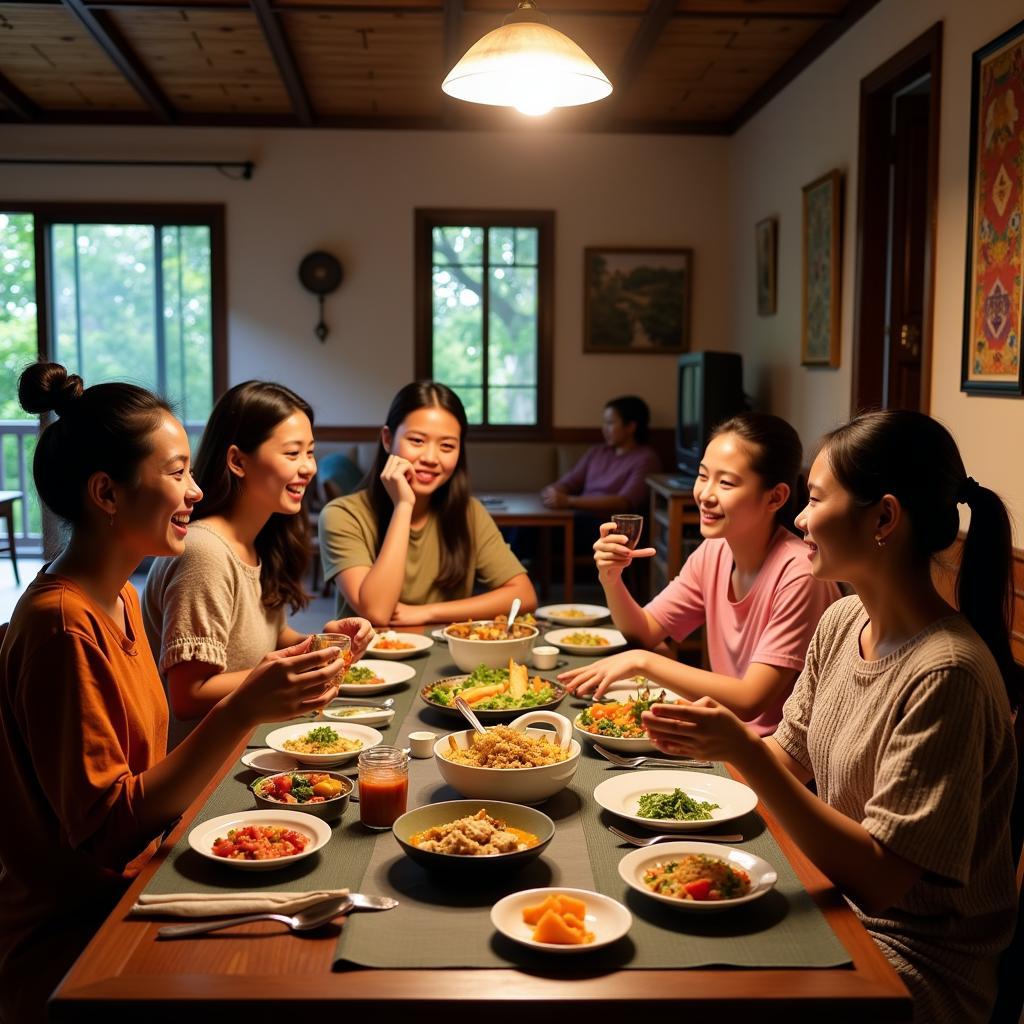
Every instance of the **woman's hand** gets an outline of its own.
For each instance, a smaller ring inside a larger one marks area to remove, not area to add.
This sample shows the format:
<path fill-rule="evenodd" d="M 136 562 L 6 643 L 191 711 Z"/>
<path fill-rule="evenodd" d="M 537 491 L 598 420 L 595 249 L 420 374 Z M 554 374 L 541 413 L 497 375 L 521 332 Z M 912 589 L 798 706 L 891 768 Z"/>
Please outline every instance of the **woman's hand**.
<path fill-rule="evenodd" d="M 311 652 L 308 648 L 312 638 L 308 637 L 298 644 L 269 653 L 243 680 L 236 690 L 224 698 L 244 720 L 254 725 L 297 717 L 319 709 L 335 698 L 338 688 L 334 681 L 344 666 L 341 649 L 335 647 Z"/>
<path fill-rule="evenodd" d="M 324 625 L 323 632 L 343 634 L 349 636 L 351 640 L 351 661 L 354 662 L 358 660 L 364 655 L 369 644 L 376 634 L 369 620 L 359 617 L 350 617 L 342 619 L 329 621 Z"/>
<path fill-rule="evenodd" d="M 565 687 L 568 692 L 582 695 L 594 690 L 594 699 L 600 699 L 611 684 L 645 672 L 648 652 L 641 650 L 630 650 L 601 659 L 589 665 L 561 673 L 557 678 Z"/>
<path fill-rule="evenodd" d="M 680 756 L 712 760 L 729 761 L 740 766 L 745 751 L 761 742 L 760 737 L 732 712 L 708 696 L 693 702 L 684 701 L 678 704 L 656 704 L 642 714 L 641 720 L 655 745 L 664 752 Z"/>
<path fill-rule="evenodd" d="M 414 473 L 411 463 L 407 460 L 395 455 L 390 455 L 380 475 L 381 480 L 386 491 L 396 507 L 401 504 L 414 505 L 415 497 L 411 484 Z"/>
<path fill-rule="evenodd" d="M 435 620 L 431 605 L 411 605 L 398 602 L 391 616 L 390 626 L 416 626 L 425 625 Z"/>
<path fill-rule="evenodd" d="M 620 576 L 633 559 L 651 557 L 656 554 L 656 548 L 631 549 L 628 545 L 626 536 L 618 532 L 614 522 L 601 523 L 599 539 L 593 545 L 595 562 L 600 577 L 606 580 Z"/>
<path fill-rule="evenodd" d="M 541 492 L 541 499 L 546 508 L 560 509 L 569 507 L 569 497 L 566 492 L 557 488 L 553 485 L 547 485 Z"/>

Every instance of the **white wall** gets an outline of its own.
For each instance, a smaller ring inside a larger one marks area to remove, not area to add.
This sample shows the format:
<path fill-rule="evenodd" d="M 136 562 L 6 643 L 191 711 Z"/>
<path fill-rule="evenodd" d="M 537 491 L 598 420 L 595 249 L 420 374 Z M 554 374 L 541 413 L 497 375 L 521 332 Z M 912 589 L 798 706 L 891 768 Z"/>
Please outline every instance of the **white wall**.
<path fill-rule="evenodd" d="M 883 0 L 731 139 L 731 237 L 734 265 L 736 346 L 744 353 L 748 380 L 765 406 L 791 420 L 807 442 L 849 415 L 850 405 L 860 80 L 939 20 L 944 22 L 935 282 L 934 351 L 930 412 L 951 428 L 958 441 L 969 473 L 1004 496 L 1017 518 L 1016 545 L 1024 544 L 1024 462 L 1018 450 L 1024 431 L 1024 399 L 966 396 L 959 391 L 968 199 L 971 53 L 1013 26 L 1024 13 L 1019 4 L 989 0 Z M 835 167 L 843 171 L 846 182 L 842 286 L 841 363 L 838 369 L 800 368 L 801 250 L 802 186 Z M 778 314 L 765 319 L 755 315 L 754 224 L 771 214 L 779 217 Z"/>
<path fill-rule="evenodd" d="M 502 207 L 556 210 L 556 335 L 554 423 L 559 426 L 597 426 L 605 399 L 629 391 L 649 397 L 655 425 L 674 425 L 675 358 L 582 355 L 583 250 L 586 245 L 685 246 L 695 249 L 694 347 L 728 347 L 731 331 L 729 239 L 721 228 L 728 209 L 727 140 L 708 137 L 564 135 L 526 130 L 517 134 L 90 128 L 0 127 L 0 152 L 11 157 L 255 160 L 256 172 L 252 181 L 229 181 L 211 169 L 0 167 L 0 202 L 19 199 L 223 202 L 227 211 L 230 382 L 256 376 L 279 380 L 304 394 L 324 424 L 379 424 L 394 392 L 413 377 L 413 210 L 417 207 Z M 325 317 L 331 332 L 324 347 L 315 339 L 316 301 L 298 285 L 296 273 L 301 257 L 317 247 L 336 253 L 346 269 L 342 288 L 326 301 Z"/>

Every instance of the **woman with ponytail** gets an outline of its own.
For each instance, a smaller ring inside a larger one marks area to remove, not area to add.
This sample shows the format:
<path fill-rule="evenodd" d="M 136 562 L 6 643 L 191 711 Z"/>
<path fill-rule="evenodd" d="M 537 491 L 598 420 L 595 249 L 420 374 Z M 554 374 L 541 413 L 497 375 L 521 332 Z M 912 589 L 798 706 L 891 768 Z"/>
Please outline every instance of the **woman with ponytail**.
<path fill-rule="evenodd" d="M 172 745 L 189 732 L 185 722 L 199 719 L 242 681 L 250 669 L 269 652 L 294 645 L 305 638 L 286 623 L 286 607 L 295 613 L 310 602 L 302 582 L 310 559 L 309 527 L 303 509 L 304 494 L 316 471 L 312 409 L 300 396 L 281 384 L 252 380 L 231 387 L 217 402 L 206 425 L 195 462 L 195 479 L 205 496 L 195 511 L 183 554 L 154 560 L 148 576 L 142 605 L 149 642 L 166 681 L 172 717 Z M 353 659 L 362 656 L 373 632 L 368 620 L 352 618 L 327 622 L 322 631 L 350 635 Z"/>
<path fill-rule="evenodd" d="M 55 363 L 30 365 L 19 381 L 19 400 L 28 413 L 56 412 L 59 417 L 42 431 L 34 457 L 33 474 L 40 498 L 68 527 L 67 545 L 34 579 L 18 602 L 0 648 L 0 775 L 4 779 L 5 827 L 0 830 L 0 1019 L 6 1024 L 31 1024 L 45 1019 L 44 1001 L 161 841 L 164 832 L 200 793 L 231 751 L 261 722 L 282 720 L 317 710 L 335 697 L 336 650 L 308 652 L 308 641 L 264 658 L 177 749 L 166 755 L 168 711 L 157 669 L 144 636 L 138 598 L 128 579 L 142 559 L 155 555 L 179 555 L 184 549 L 190 515 L 203 494 L 192 478 L 186 432 L 161 399 L 134 385 L 109 382 L 83 390 L 82 380 Z"/>
<path fill-rule="evenodd" d="M 706 698 L 689 705 L 656 705 L 642 717 L 657 745 L 669 753 L 726 760 L 734 764 L 812 861 L 839 887 L 914 996 L 915 1022 L 962 1024 L 987 1022 L 995 996 L 997 957 L 1012 935 L 1016 902 L 1010 816 L 1017 774 L 1010 710 L 1020 697 L 1021 670 L 1012 659 L 1009 642 L 1011 539 L 1009 519 L 1000 497 L 968 476 L 952 435 L 935 420 L 914 411 L 887 411 L 863 415 L 825 436 L 810 472 L 810 501 L 797 519 L 815 578 L 848 581 L 857 593 L 833 605 L 824 616 L 808 651 L 807 662 L 773 738 L 761 739 L 719 702 Z M 961 503 L 971 510 L 957 587 L 958 611 L 948 605 L 932 584 L 931 561 L 956 541 Z"/>
<path fill-rule="evenodd" d="M 604 524 L 594 548 L 599 577 L 616 625 L 638 648 L 561 675 L 568 688 L 601 696 L 612 682 L 640 674 L 690 700 L 711 695 L 763 735 L 770 734 L 779 722 L 782 706 L 803 666 L 807 646 L 823 612 L 840 594 L 835 584 L 818 581 L 811 574 L 800 539 L 788 530 L 805 490 L 801 473 L 802 447 L 796 431 L 785 421 L 769 414 L 743 413 L 717 426 L 703 456 L 694 489 L 704 541 L 686 561 L 677 579 L 643 608 L 627 591 L 621 575 L 632 558 L 653 556 L 654 548 L 631 550 L 612 522 Z M 669 636 L 678 641 L 705 624 L 711 672 L 686 665 L 649 650 Z"/>

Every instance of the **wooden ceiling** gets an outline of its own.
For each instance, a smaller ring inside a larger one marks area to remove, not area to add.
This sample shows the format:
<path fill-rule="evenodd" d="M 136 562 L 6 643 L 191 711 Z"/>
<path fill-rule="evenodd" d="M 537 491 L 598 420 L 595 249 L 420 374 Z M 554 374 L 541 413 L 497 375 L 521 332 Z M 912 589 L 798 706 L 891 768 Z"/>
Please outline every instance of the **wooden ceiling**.
<path fill-rule="evenodd" d="M 475 40 L 500 24 L 514 0 L 24 0 L 0 3 L 0 122 L 329 127 L 396 129 L 481 129 L 523 123 L 515 112 L 452 101 L 439 90 L 444 75 Z M 879 0 L 538 0 L 553 25 L 584 48 L 614 83 L 610 99 L 582 108 L 556 111 L 543 121 L 562 129 L 730 134 Z"/>

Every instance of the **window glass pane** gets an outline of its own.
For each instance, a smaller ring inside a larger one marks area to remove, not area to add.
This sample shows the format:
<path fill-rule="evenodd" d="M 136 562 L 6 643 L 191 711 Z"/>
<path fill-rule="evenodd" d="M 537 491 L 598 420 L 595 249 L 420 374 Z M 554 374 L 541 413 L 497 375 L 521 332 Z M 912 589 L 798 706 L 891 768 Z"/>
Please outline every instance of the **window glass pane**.
<path fill-rule="evenodd" d="M 78 306 L 77 279 L 75 268 L 75 230 L 73 225 L 54 225 L 51 229 L 51 260 L 53 269 L 52 306 L 53 327 L 51 340 L 54 360 L 63 363 L 71 372 L 81 373 L 79 358 L 77 310 Z"/>
<path fill-rule="evenodd" d="M 517 228 L 515 232 L 516 248 L 516 264 L 520 266 L 537 266 L 539 262 L 538 251 L 539 230 L 535 228 Z"/>
<path fill-rule="evenodd" d="M 483 417 L 483 388 L 463 385 L 455 385 L 439 377 L 435 373 L 435 378 L 449 385 L 456 393 L 465 407 L 468 423 L 472 425 L 480 425 L 484 422 Z"/>
<path fill-rule="evenodd" d="M 186 423 L 201 426 L 205 422 L 213 405 L 211 295 L 211 252 L 209 227 L 203 226 L 165 226 L 162 231 L 164 344 L 166 355 L 166 386 L 167 396 Z"/>
<path fill-rule="evenodd" d="M 433 248 L 433 263 L 438 264 L 458 264 L 479 265 L 483 264 L 484 248 L 484 229 L 480 227 L 464 226 L 444 226 L 433 228 L 432 234 Z"/>
<path fill-rule="evenodd" d="M 433 377 L 452 386 L 465 384 L 477 386 L 483 384 L 483 330 L 482 273 L 480 268 L 460 267 L 435 267 L 433 279 Z"/>
<path fill-rule="evenodd" d="M 496 425 L 531 425 L 537 423 L 537 411 L 536 407 L 537 395 L 535 388 L 499 388 L 493 387 L 488 390 L 489 414 L 489 422 Z"/>
<path fill-rule="evenodd" d="M 489 371 L 488 382 L 492 385 L 537 385 L 537 270 L 499 267 L 490 271 L 489 350 Z"/>
<path fill-rule="evenodd" d="M 89 386 L 106 381 L 125 380 L 162 392 L 154 341 L 156 320 L 154 244 L 155 230 L 152 225 L 72 224 L 73 235 L 70 256 L 71 269 L 77 280 L 76 335 L 81 361 L 79 372 Z M 54 275 L 54 290 L 59 294 L 69 287 L 68 259 Z M 58 361 L 66 361 L 62 333 L 58 338 Z"/>
<path fill-rule="evenodd" d="M 537 266 L 537 239 L 540 232 L 535 228 L 491 227 L 489 231 L 489 257 L 491 265 Z"/>

